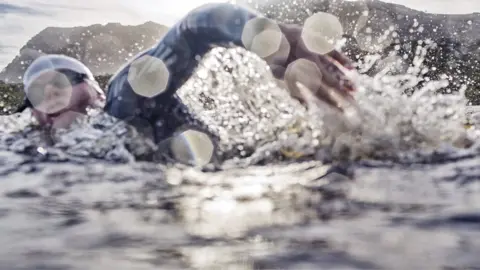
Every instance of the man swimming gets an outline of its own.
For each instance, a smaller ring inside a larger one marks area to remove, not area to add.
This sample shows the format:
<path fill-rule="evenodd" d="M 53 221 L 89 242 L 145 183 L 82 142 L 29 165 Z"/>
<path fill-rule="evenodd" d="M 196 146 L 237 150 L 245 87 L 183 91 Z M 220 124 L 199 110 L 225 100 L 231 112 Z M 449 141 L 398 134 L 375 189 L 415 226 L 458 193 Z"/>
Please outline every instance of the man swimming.
<path fill-rule="evenodd" d="M 301 98 L 296 92 L 294 82 L 299 81 L 313 91 L 317 97 L 335 106 L 325 93 L 333 89 L 339 94 L 348 98 L 353 88 L 340 68 L 344 67 L 351 68 L 349 60 L 336 50 L 323 55 L 310 51 L 302 40 L 302 28 L 298 25 L 278 24 L 251 11 L 232 4 L 223 3 L 206 5 L 193 10 L 170 29 L 157 45 L 137 55 L 117 72 L 111 79 L 108 85 L 106 98 L 87 67 L 75 59 L 59 55 L 48 55 L 37 58 L 28 68 L 23 78 L 26 95 L 25 104 L 18 111 L 31 107 L 33 115 L 41 125 L 50 125 L 56 127 L 66 127 L 80 114 L 85 114 L 88 107 L 102 107 L 108 114 L 126 121 L 143 130 L 149 130 L 157 141 L 172 135 L 178 127 L 185 124 L 193 117 L 175 94 L 176 90 L 189 78 L 202 56 L 214 46 L 239 46 L 250 50 L 252 41 L 244 34 L 251 21 L 257 20 L 255 27 L 276 27 L 283 34 L 281 46 L 288 46 L 287 54 L 284 50 L 263 57 L 277 78 L 283 79 L 294 97 Z M 313 66 L 307 66 L 289 73 L 289 65 L 299 59 L 308 60 Z M 147 80 L 152 80 L 159 83 L 149 86 Z M 151 79 L 151 75 L 163 78 L 160 80 Z M 304 68 L 315 69 L 315 73 L 309 72 Z M 146 86 L 142 84 L 139 80 L 146 82 Z"/>

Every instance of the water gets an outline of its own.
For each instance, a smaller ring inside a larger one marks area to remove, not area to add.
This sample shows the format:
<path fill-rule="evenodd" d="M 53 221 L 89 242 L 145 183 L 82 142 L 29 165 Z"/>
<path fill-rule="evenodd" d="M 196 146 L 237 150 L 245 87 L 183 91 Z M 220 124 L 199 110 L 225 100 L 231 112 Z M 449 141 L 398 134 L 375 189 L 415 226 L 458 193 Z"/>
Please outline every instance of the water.
<path fill-rule="evenodd" d="M 402 89 L 394 86 L 400 80 L 416 80 L 417 74 L 373 78 L 357 77 L 359 85 L 357 116 L 363 117 L 362 125 L 355 125 L 351 118 L 336 114 L 331 110 L 306 109 L 279 88 L 264 63 L 256 56 L 243 50 L 217 48 L 205 57 L 196 73 L 179 92 L 182 99 L 208 124 L 210 132 L 218 137 L 217 154 L 226 161 L 199 167 L 147 161 L 160 153 L 154 145 L 126 125 L 100 113 L 80 120 L 70 129 L 51 133 L 31 126 L 29 113 L 1 117 L 0 156 L 2 183 L 0 187 L 0 241 L 5 248 L 0 253 L 0 269 L 332 269 L 475 269 L 480 263 L 477 255 L 480 249 L 476 239 L 479 234 L 479 149 L 476 128 L 464 129 L 464 100 L 461 95 L 435 96 L 426 88 L 411 96 L 401 95 Z M 185 136 L 180 154 L 189 159 L 204 152 L 194 141 Z M 223 115 L 214 114 L 215 107 L 203 108 L 193 97 L 201 93 L 206 98 L 218 97 L 212 104 L 225 108 Z"/>
<path fill-rule="evenodd" d="M 278 85 L 263 62 L 256 56 L 243 50 L 217 48 L 205 57 L 196 73 L 177 93 L 208 127 L 204 131 L 216 136 L 196 138 L 191 132 L 166 140 L 158 147 L 128 126 L 101 113 L 92 112 L 90 117 L 80 119 L 71 129 L 54 132 L 32 126 L 29 112 L 0 117 L 0 206 L 0 242 L 4 248 L 0 253 L 0 269 L 270 269 L 477 269 L 479 265 L 479 181 L 478 113 L 469 118 L 473 127 L 465 128 L 467 108 L 463 94 L 436 95 L 435 91 L 446 82 L 430 82 L 418 88 L 412 95 L 404 95 L 421 81 L 423 50 L 418 51 L 416 65 L 407 72 L 392 75 L 386 70 L 373 78 L 351 74 L 360 87 L 355 97 L 359 104 L 346 115 L 341 115 L 310 98 L 308 108 L 303 107 Z M 164 150 L 170 148 L 177 158 L 194 166 L 165 163 Z M 57 4 L 50 4 L 56 13 L 66 15 Z M 359 70 L 369 70 L 368 62 Z M 210 158 L 214 163 L 204 166 Z"/>

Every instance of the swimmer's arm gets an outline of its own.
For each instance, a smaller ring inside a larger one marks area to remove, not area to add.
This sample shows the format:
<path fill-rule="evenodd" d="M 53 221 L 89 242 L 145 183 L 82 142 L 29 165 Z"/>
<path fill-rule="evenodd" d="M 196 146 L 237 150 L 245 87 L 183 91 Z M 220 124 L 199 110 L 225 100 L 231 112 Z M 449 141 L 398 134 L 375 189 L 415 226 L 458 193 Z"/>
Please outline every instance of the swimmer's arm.
<path fill-rule="evenodd" d="M 172 69 L 181 80 L 174 81 L 172 85 L 174 89 L 180 86 L 191 74 L 197 65 L 197 61 L 214 46 L 227 46 L 232 45 L 250 49 L 245 47 L 242 38 L 246 24 L 254 19 L 261 18 L 271 21 L 269 23 L 278 25 L 283 36 L 281 42 L 280 47 L 289 47 L 285 50 L 279 49 L 273 54 L 263 58 L 271 68 L 273 73 L 277 79 L 283 79 L 287 66 L 293 61 L 299 58 L 310 58 L 315 57 L 328 58 L 328 62 L 335 62 L 346 67 L 351 68 L 351 61 L 335 49 L 326 55 L 319 55 L 312 52 L 307 49 L 302 42 L 302 26 L 297 24 L 286 24 L 274 21 L 265 17 L 259 13 L 243 7 L 227 3 L 221 4 L 210 4 L 202 6 L 193 10 L 183 19 L 173 27 L 173 30 L 168 33 L 162 42 L 168 45 L 174 51 L 178 51 L 172 59 L 176 60 L 169 63 Z M 318 64 L 323 66 L 322 62 Z"/>
<path fill-rule="evenodd" d="M 191 76 L 199 61 L 212 47 L 231 45 L 245 47 L 242 41 L 242 35 L 245 25 L 252 19 L 262 17 L 262 15 L 239 6 L 227 3 L 216 3 L 202 6 L 193 10 L 169 30 L 156 46 L 139 54 L 128 64 L 123 67 L 117 74 L 113 76 L 108 87 L 106 111 L 115 116 L 122 119 L 140 116 L 144 118 L 150 118 L 151 113 L 146 113 L 145 102 L 148 98 L 142 97 L 134 93 L 127 78 L 131 62 L 143 56 L 148 55 L 163 61 L 169 73 L 168 81 L 165 88 L 156 96 L 152 98 L 157 105 L 173 96 L 178 88 Z M 279 27 L 291 47 L 289 56 L 286 62 L 278 61 L 274 58 L 270 59 L 265 59 L 272 69 L 277 78 L 282 78 L 288 63 L 298 57 L 298 52 L 302 53 L 302 48 L 296 45 L 301 39 L 301 26 L 295 25 L 289 25 L 278 23 Z"/>
<path fill-rule="evenodd" d="M 153 97 L 157 105 L 164 100 L 169 100 L 182 85 L 191 75 L 199 61 L 212 47 L 229 45 L 242 46 L 241 37 L 244 26 L 250 20 L 260 15 L 230 3 L 216 3 L 202 6 L 193 10 L 171 28 L 157 44 L 156 46 L 137 55 L 128 63 L 121 68 L 111 79 L 108 85 L 106 106 L 104 110 L 116 117 L 122 119 L 142 118 L 146 119 L 150 117 L 144 105 L 148 99 L 135 93 L 128 79 L 129 69 L 135 60 L 145 56 L 151 56 L 161 60 L 169 72 L 167 86 L 157 96 Z"/>
<path fill-rule="evenodd" d="M 246 48 L 242 40 L 242 35 L 247 23 L 253 19 L 262 18 L 268 20 L 272 23 L 277 24 L 284 37 L 282 41 L 283 46 L 285 41 L 291 49 L 296 48 L 298 40 L 300 39 L 301 29 L 299 25 L 279 23 L 265 17 L 260 13 L 232 4 L 224 3 L 222 4 L 210 4 L 202 6 L 193 10 L 182 20 L 174 26 L 174 30 L 164 39 L 164 43 L 172 45 L 186 43 L 191 51 L 189 52 L 191 57 L 199 59 L 214 46 L 227 46 L 232 45 Z M 272 71 L 277 78 L 282 78 L 287 64 L 288 56 L 292 56 L 289 52 L 289 55 L 277 57 L 277 53 L 263 59 L 272 67 Z M 189 77 L 193 69 L 197 65 L 196 61 L 187 61 L 180 61 L 187 64 L 193 65 L 185 68 L 185 72 L 179 73 Z"/>

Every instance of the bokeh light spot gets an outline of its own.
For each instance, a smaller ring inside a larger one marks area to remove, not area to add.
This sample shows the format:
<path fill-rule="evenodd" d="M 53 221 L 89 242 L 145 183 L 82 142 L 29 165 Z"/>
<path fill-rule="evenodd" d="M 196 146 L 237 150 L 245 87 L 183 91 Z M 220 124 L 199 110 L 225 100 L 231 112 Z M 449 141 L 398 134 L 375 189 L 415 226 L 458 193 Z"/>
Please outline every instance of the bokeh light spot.
<path fill-rule="evenodd" d="M 296 82 L 299 82 L 305 86 L 309 89 L 315 92 L 321 86 L 321 82 L 322 76 L 321 72 L 317 65 L 313 62 L 306 59 L 302 58 L 296 60 L 288 65 L 285 74 L 284 79 L 287 86 L 290 91 L 292 96 L 298 99 L 303 99 L 303 95 L 299 91 Z"/>
<path fill-rule="evenodd" d="M 343 28 L 338 18 L 334 15 L 327 13 L 322 12 L 318 12 L 308 18 L 305 22 L 302 32 L 301 36 L 306 48 L 315 53 L 321 54 L 325 54 L 335 49 L 336 44 L 341 40 L 343 33 Z"/>
<path fill-rule="evenodd" d="M 208 135 L 203 132 L 196 130 L 191 129 L 184 131 L 172 138 L 170 146 L 174 157 L 177 161 L 187 164 L 195 166 L 203 166 L 209 163 L 213 157 L 214 151 L 214 144 Z"/>
<path fill-rule="evenodd" d="M 275 55 L 276 58 L 281 58 L 283 60 L 287 58 L 290 50 L 288 43 L 279 26 L 273 21 L 267 18 L 255 18 L 248 21 L 245 25 L 242 34 L 242 42 L 246 49 L 255 53 L 261 57 L 266 58 Z"/>
<path fill-rule="evenodd" d="M 168 69 L 163 61 L 157 58 L 153 57 L 149 55 L 145 55 L 133 61 L 129 70 L 128 76 L 128 80 L 134 92 L 139 95 L 146 97 L 153 97 L 165 91 L 167 87 L 170 77 L 170 73 Z"/>
<path fill-rule="evenodd" d="M 62 73 L 55 71 L 48 71 L 39 76 L 28 86 L 27 93 L 27 97 L 35 109 L 44 113 L 49 114 L 55 113 L 65 109 L 69 105 L 72 94 L 72 86 L 68 78 Z"/>

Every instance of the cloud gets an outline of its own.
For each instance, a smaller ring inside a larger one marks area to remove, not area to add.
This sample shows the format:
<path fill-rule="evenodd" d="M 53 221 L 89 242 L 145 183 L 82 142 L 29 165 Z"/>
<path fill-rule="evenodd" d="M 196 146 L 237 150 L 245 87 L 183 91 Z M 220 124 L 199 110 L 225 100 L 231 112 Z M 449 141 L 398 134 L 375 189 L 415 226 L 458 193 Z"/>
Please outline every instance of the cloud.
<path fill-rule="evenodd" d="M 33 14 L 41 14 L 41 12 L 35 10 L 30 8 L 16 5 L 5 3 L 0 3 L 0 14 L 14 13 Z"/>

